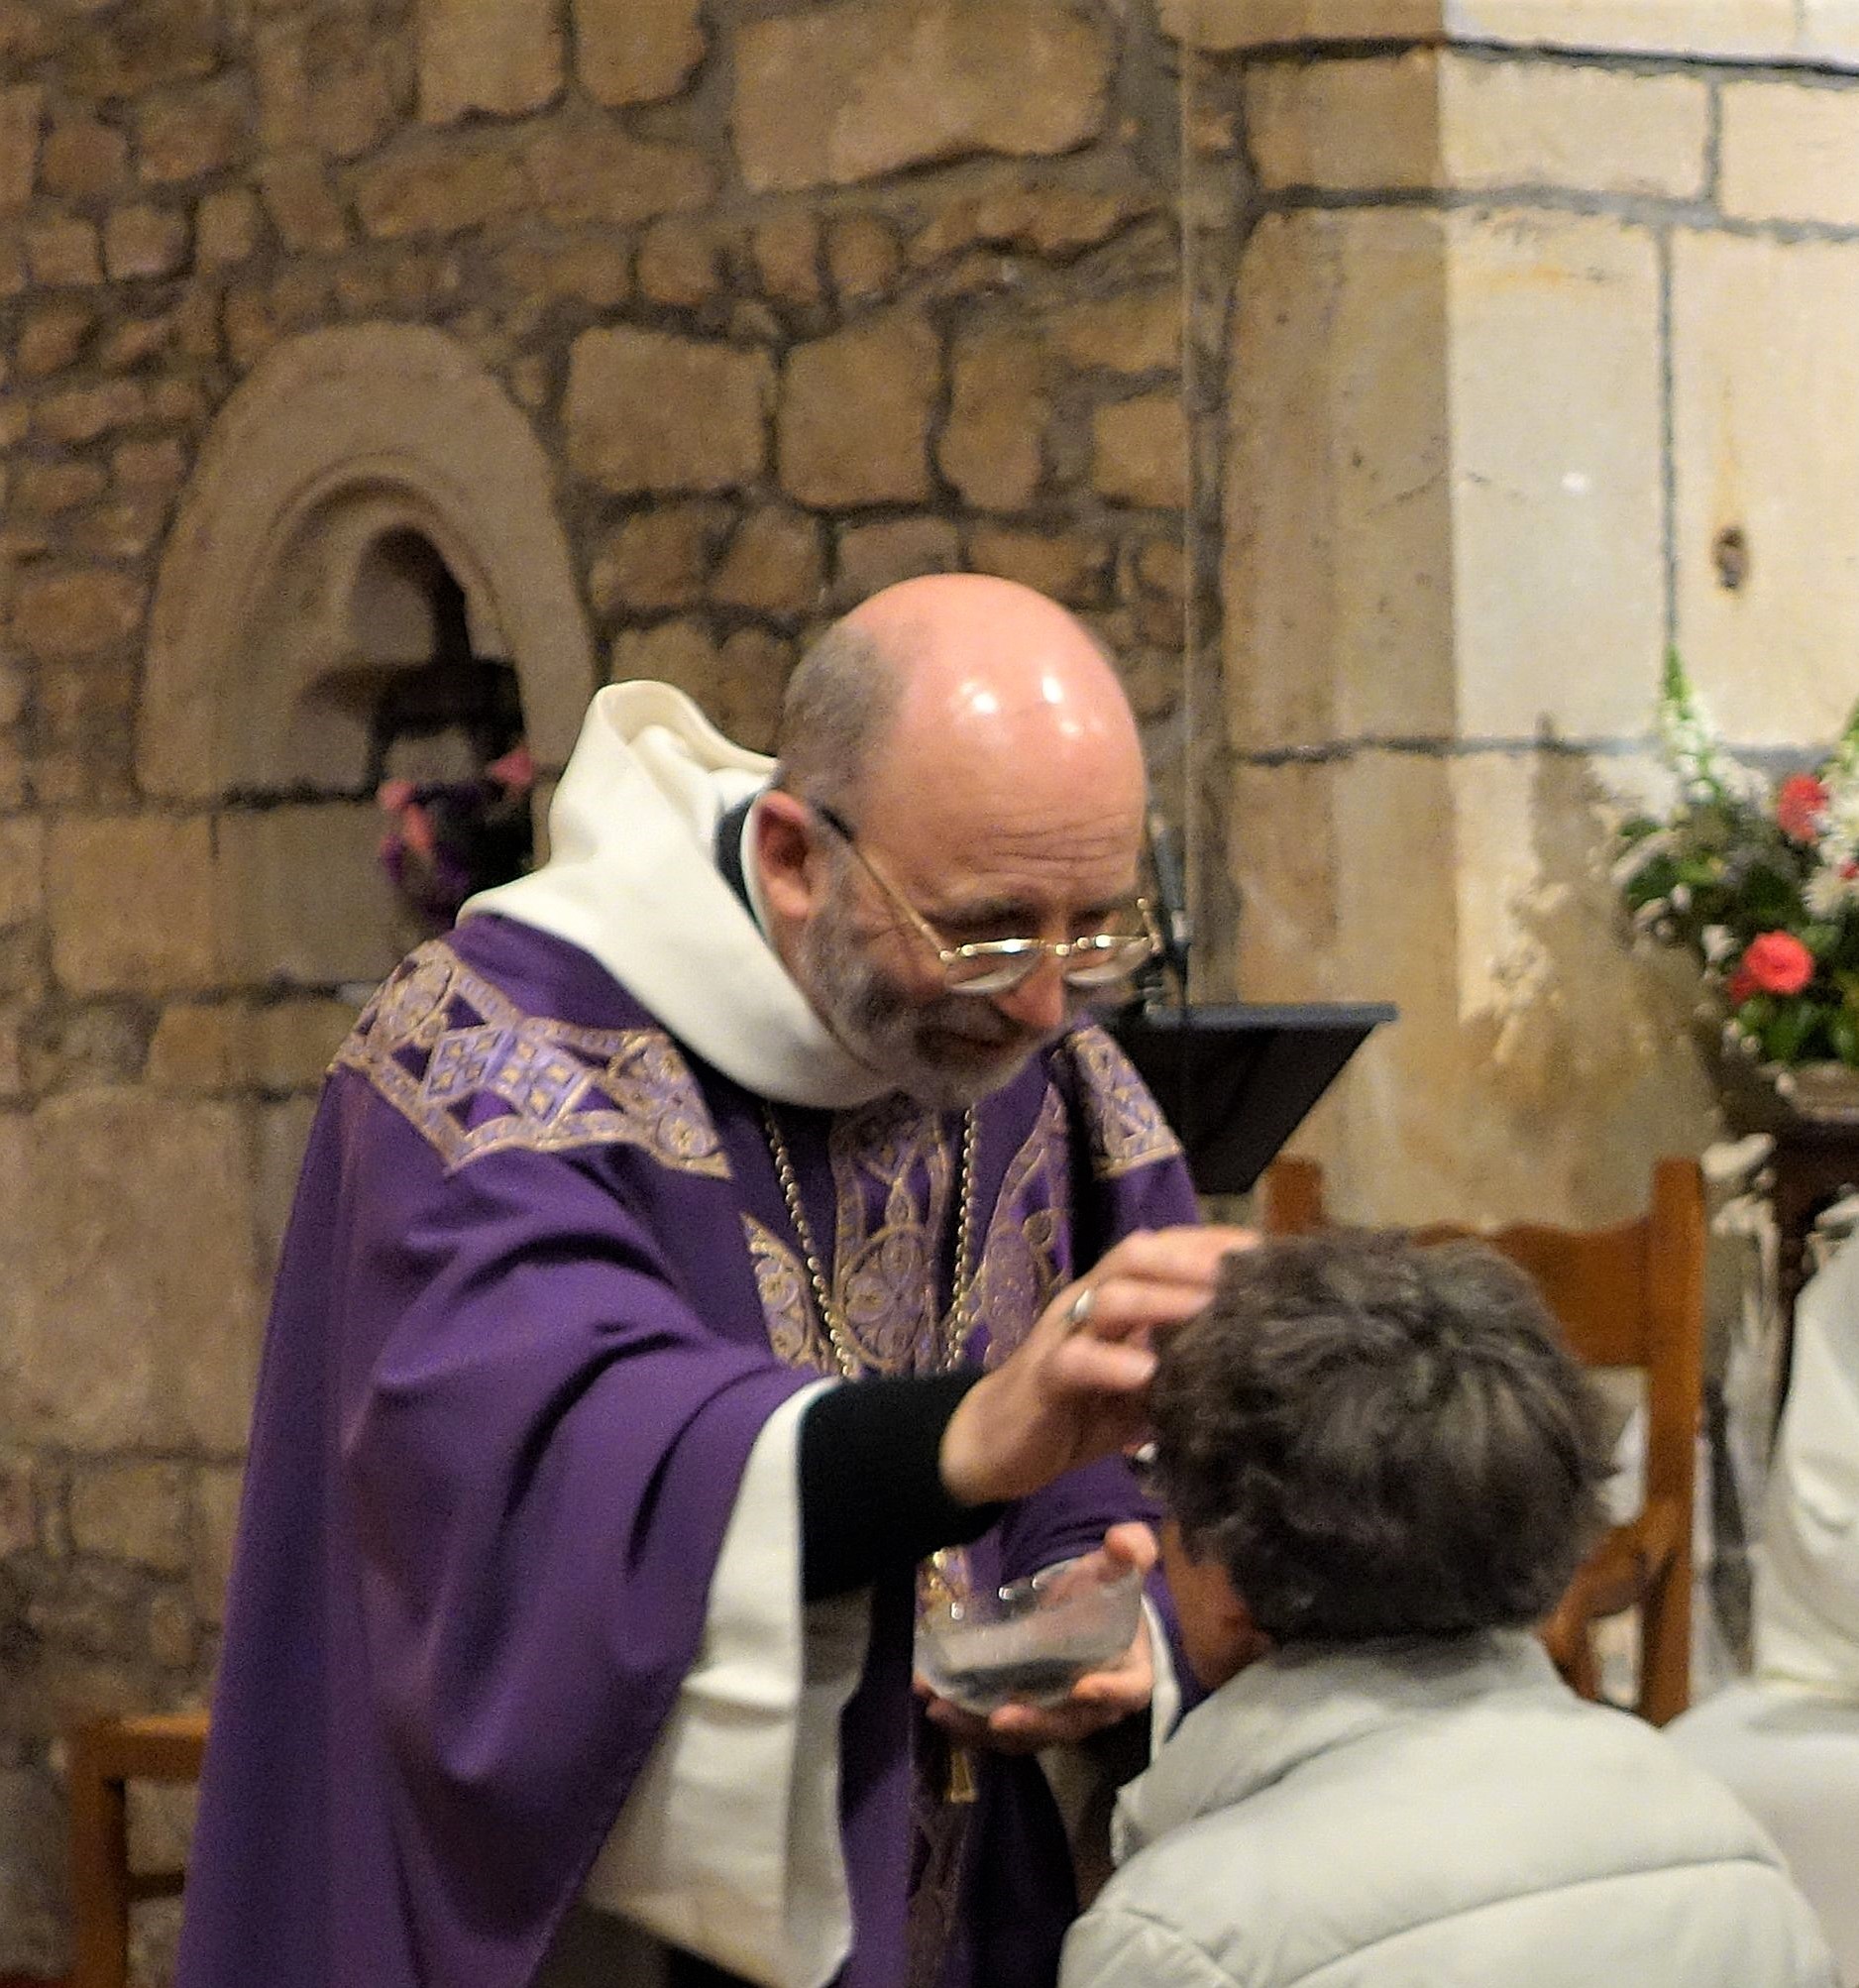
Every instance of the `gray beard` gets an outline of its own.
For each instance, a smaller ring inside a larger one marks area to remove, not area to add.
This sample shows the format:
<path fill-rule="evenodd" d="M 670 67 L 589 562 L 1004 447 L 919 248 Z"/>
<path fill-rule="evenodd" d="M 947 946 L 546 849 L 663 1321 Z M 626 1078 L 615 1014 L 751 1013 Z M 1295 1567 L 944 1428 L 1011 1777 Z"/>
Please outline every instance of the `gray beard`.
<path fill-rule="evenodd" d="M 867 946 L 836 900 L 828 900 L 801 933 L 796 950 L 802 985 L 844 1046 L 903 1092 L 933 1111 L 963 1110 L 1002 1088 L 1022 1070 L 1049 1037 L 1032 1035 L 1014 1026 L 983 998 L 949 994 L 925 1002 L 911 997 L 874 967 Z"/>

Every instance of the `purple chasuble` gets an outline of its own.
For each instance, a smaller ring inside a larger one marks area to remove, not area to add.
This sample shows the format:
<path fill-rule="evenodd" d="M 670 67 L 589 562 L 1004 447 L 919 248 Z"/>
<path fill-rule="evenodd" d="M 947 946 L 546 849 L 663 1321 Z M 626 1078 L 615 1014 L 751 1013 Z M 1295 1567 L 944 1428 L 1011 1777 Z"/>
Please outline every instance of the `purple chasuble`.
<path fill-rule="evenodd" d="M 267 1340 L 181 1940 L 179 1988 L 529 1988 L 647 1756 L 703 1637 L 709 1584 L 746 1459 L 771 1412 L 833 1364 L 765 1140 L 761 1101 L 686 1052 L 600 965 L 575 946 L 497 917 L 482 917 L 414 953 L 383 986 L 335 1060 L 309 1145 Z M 1035 1762 L 988 1760 L 958 1867 L 937 1868 L 913 1790 L 912 1569 L 873 1588 L 871 1656 L 841 1722 L 841 1818 L 856 1931 L 839 1988 L 904 1988 L 913 1868 L 920 1925 L 953 1927 L 933 1988 L 1049 1988 L 1072 1898 L 1061 1830 Z M 1088 1027 L 1047 1050 L 977 1112 L 972 1326 L 954 1357 L 982 1364 L 1011 1352 L 1057 1286 L 1127 1231 L 1196 1219 L 1177 1146 L 1113 1043 Z M 962 1124 L 892 1097 L 850 1113 L 778 1108 L 811 1224 L 865 1369 L 908 1374 L 944 1364 Z M 1012 1579 L 1098 1543 L 1107 1524 L 1144 1511 L 1121 1464 L 1082 1469 L 1018 1506 L 970 1552 L 978 1580 Z"/>

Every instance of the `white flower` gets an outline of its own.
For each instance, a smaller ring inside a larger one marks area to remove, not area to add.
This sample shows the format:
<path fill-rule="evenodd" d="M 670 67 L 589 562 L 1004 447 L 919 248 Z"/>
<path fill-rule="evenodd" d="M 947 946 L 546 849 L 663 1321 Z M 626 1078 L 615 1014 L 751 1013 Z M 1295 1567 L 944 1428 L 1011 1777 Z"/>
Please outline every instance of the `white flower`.
<path fill-rule="evenodd" d="M 1811 916 L 1822 922 L 1835 922 L 1859 901 L 1859 878 L 1843 875 L 1843 865 L 1827 864 L 1817 869 L 1804 886 L 1804 901 Z"/>
<path fill-rule="evenodd" d="M 1700 941 L 1705 959 L 1711 965 L 1720 965 L 1738 951 L 1738 942 L 1728 928 L 1721 925 L 1704 927 L 1700 935 Z"/>

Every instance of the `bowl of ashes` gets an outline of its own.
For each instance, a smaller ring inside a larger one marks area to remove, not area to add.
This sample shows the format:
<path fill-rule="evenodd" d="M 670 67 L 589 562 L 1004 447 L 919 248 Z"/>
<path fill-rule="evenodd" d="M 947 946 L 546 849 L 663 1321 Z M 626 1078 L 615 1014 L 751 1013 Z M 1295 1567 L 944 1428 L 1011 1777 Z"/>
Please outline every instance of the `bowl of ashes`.
<path fill-rule="evenodd" d="M 1141 1571 L 1092 1555 L 1060 1562 L 1010 1586 L 934 1601 L 918 1616 L 915 1667 L 940 1697 L 983 1716 L 1012 1702 L 1047 1707 L 1064 1701 L 1079 1678 L 1116 1662 L 1128 1650 L 1140 1620 L 1144 1583 Z"/>

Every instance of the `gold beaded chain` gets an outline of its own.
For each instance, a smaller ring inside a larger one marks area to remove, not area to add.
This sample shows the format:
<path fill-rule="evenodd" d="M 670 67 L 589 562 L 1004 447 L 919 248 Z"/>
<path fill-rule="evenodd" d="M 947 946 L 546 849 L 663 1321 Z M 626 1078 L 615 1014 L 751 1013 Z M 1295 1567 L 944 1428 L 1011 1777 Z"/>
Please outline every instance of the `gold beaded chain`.
<path fill-rule="evenodd" d="M 854 1380 L 863 1370 L 855 1341 L 843 1312 L 833 1300 L 803 1201 L 789 1151 L 772 1107 L 764 1100 L 762 1112 L 768 1146 L 789 1217 L 803 1255 L 815 1303 L 842 1376 Z M 978 1266 L 970 1265 L 975 1193 L 975 1159 L 978 1141 L 978 1114 L 972 1106 L 964 1114 L 959 1179 L 956 1249 L 950 1304 L 941 1322 L 940 1368 L 951 1368 L 960 1354 Z"/>

